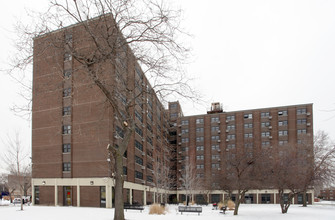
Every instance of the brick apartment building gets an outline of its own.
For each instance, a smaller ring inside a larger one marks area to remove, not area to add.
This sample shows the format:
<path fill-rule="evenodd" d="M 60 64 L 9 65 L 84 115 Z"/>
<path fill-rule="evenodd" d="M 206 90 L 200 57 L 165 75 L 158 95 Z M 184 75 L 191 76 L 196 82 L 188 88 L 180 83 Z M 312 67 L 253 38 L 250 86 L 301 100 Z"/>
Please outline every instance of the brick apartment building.
<path fill-rule="evenodd" d="M 96 86 L 81 71 L 83 65 L 75 61 L 67 50 L 68 45 L 87 51 L 90 46 L 85 40 L 84 28 L 79 24 L 34 39 L 33 101 L 32 120 L 32 192 L 34 204 L 104 207 L 112 208 L 114 197 L 113 188 L 114 184 L 106 148 L 107 144 L 116 145 L 122 136 L 114 114 L 106 105 L 106 99 Z M 181 160 L 188 159 L 197 165 L 197 178 L 205 179 L 224 167 L 226 150 L 247 144 L 245 140 L 255 148 L 285 144 L 298 144 L 300 134 L 309 134 L 311 142 L 313 135 L 313 123 L 312 104 L 239 111 L 235 112 L 223 112 L 219 104 L 214 104 L 208 114 L 192 116 L 184 116 L 179 102 L 171 102 L 166 110 L 154 93 L 143 93 L 135 102 L 132 114 L 136 122 L 136 128 L 124 157 L 124 201 L 130 203 L 137 202 L 143 204 L 167 201 L 175 198 L 183 201 L 185 192 L 181 188 L 180 177 L 183 164 Z M 120 61 L 109 65 L 106 71 L 116 71 L 126 64 L 128 83 L 138 90 L 152 89 L 143 72 L 132 56 L 128 56 Z M 254 203 L 268 202 L 275 204 L 278 200 L 274 188 L 259 187 L 263 189 L 251 190 L 245 199 Z M 218 190 L 212 190 L 207 200 L 211 202 L 216 202 L 225 198 L 226 192 Z M 117 79 L 111 74 L 104 79 L 113 86 L 117 85 Z M 193 191 L 194 200 L 199 200 L 204 191 Z M 313 192 L 309 191 L 309 202 L 313 197 Z M 123 101 L 122 93 L 120 96 L 120 106 Z M 161 176 L 165 176 L 169 181 L 162 180 Z M 295 202 L 299 202 L 300 198 L 296 197 Z M 127 46 L 126 51 L 132 51 Z"/>
<path fill-rule="evenodd" d="M 283 151 L 284 147 L 296 148 L 301 147 L 312 155 L 313 131 L 313 127 L 312 104 L 285 106 L 229 112 L 223 112 L 220 103 L 212 103 L 211 109 L 206 114 L 190 116 L 182 116 L 182 112 L 178 102 L 169 102 L 170 117 L 174 119 L 175 123 L 174 129 L 176 150 L 177 151 L 175 164 L 177 172 L 177 180 L 180 180 L 185 167 L 185 163 L 193 163 L 195 167 L 197 177 L 207 189 L 212 189 L 210 197 L 203 196 L 203 191 L 199 190 L 195 200 L 208 200 L 212 202 L 216 202 L 224 200 L 228 195 L 219 190 L 215 190 L 215 183 L 218 187 L 223 180 L 224 174 L 229 161 L 234 159 L 236 155 L 236 150 L 241 149 L 245 151 L 245 157 L 267 149 L 272 149 L 270 158 L 278 157 Z M 277 190 L 270 184 L 264 181 L 261 185 L 256 185 L 254 190 L 252 188 L 246 193 L 245 202 L 256 203 L 276 203 L 279 201 Z M 179 199 L 184 200 L 182 195 L 186 193 L 182 186 L 182 182 L 177 181 L 180 196 Z M 302 195 L 297 195 L 294 199 L 295 203 L 302 203 Z M 308 190 L 308 201 L 311 202 L 314 195 L 312 190 Z M 307 155 L 303 155 L 304 159 L 308 163 L 312 163 L 311 157 Z M 219 176 L 219 178 L 212 178 L 215 176 Z"/>
<path fill-rule="evenodd" d="M 335 188 L 326 188 L 328 189 L 324 189 L 320 190 L 320 194 L 319 197 L 324 200 L 331 200 L 335 201 Z"/>

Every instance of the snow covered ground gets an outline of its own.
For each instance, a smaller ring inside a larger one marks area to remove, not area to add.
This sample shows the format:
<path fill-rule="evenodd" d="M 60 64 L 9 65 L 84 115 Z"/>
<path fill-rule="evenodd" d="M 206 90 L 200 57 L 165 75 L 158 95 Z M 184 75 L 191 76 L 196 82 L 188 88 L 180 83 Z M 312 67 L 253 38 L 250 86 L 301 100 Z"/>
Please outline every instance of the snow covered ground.
<path fill-rule="evenodd" d="M 169 212 L 165 215 L 148 215 L 149 207 L 145 207 L 145 210 L 142 212 L 134 210 L 128 210 L 125 214 L 126 220 L 194 220 L 201 219 L 220 220 L 224 218 L 244 220 L 246 219 L 251 220 L 265 219 L 278 220 L 285 219 L 304 220 L 309 219 L 314 220 L 335 219 L 335 204 L 325 203 L 319 203 L 313 206 L 303 207 L 300 205 L 294 205 L 290 207 L 287 214 L 281 214 L 279 204 L 241 204 L 238 216 L 233 216 L 233 211 L 227 211 L 224 215 L 218 212 L 220 210 L 212 210 L 211 206 L 203 206 L 203 211 L 199 216 L 195 213 L 185 213 L 182 215 L 177 212 L 177 206 L 169 206 Z M 8 205 L 6 206 L 0 206 L 0 213 L 1 219 L 10 219 L 41 220 L 78 219 L 85 220 L 89 220 L 93 219 L 98 220 L 112 220 L 113 218 L 114 209 L 96 208 L 61 207 L 35 206 L 24 206 L 24 211 L 20 211 L 19 205 Z"/>

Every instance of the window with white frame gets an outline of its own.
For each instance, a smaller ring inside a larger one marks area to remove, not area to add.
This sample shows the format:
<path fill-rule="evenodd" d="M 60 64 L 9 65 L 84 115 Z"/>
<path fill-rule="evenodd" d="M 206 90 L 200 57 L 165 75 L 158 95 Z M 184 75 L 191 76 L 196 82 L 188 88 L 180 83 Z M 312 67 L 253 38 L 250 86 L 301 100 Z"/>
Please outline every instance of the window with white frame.
<path fill-rule="evenodd" d="M 196 120 L 196 124 L 203 124 L 204 120 L 203 118 L 197 118 Z"/>
<path fill-rule="evenodd" d="M 204 155 L 197 155 L 196 158 L 198 160 L 204 160 Z"/>
<path fill-rule="evenodd" d="M 201 133 L 204 132 L 204 128 L 202 127 L 197 127 L 196 130 L 197 133 Z"/>
<path fill-rule="evenodd" d="M 270 116 L 270 112 L 261 112 L 261 118 L 266 118 Z"/>
<path fill-rule="evenodd" d="M 200 142 L 204 141 L 204 137 L 202 136 L 198 136 L 200 137 L 196 137 L 196 142 Z"/>
<path fill-rule="evenodd" d="M 203 151 L 204 150 L 204 146 L 197 146 L 196 149 L 198 151 Z"/>
<path fill-rule="evenodd" d="M 247 113 L 249 114 L 244 114 L 244 119 L 252 119 L 252 113 Z"/>
<path fill-rule="evenodd" d="M 307 113 L 307 109 L 305 108 L 300 108 L 302 109 L 297 109 L 297 115 L 306 114 Z"/>
<path fill-rule="evenodd" d="M 279 132 L 278 130 L 278 135 L 281 136 L 287 136 L 288 135 L 288 131 L 286 130 L 280 130 Z"/>

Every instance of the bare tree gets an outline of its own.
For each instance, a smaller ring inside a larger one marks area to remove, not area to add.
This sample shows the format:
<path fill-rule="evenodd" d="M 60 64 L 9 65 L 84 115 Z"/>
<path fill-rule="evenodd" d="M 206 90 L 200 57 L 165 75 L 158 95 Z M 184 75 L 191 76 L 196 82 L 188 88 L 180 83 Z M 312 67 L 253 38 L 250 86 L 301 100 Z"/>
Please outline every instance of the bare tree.
<path fill-rule="evenodd" d="M 181 11 L 173 9 L 163 1 L 145 0 L 108 0 L 104 1 L 96 0 L 78 1 L 62 0 L 51 0 L 49 10 L 43 14 L 38 14 L 38 22 L 33 25 L 20 27 L 21 33 L 19 44 L 20 54 L 14 60 L 14 67 L 21 70 L 32 62 L 32 38 L 36 38 L 34 48 L 34 58 L 43 57 L 46 50 L 66 49 L 66 58 L 75 60 L 77 68 L 72 74 L 83 74 L 90 80 L 91 84 L 101 92 L 106 98 L 107 107 L 112 110 L 118 129 L 116 133 L 118 137 L 117 143 L 108 145 L 110 158 L 115 179 L 115 220 L 124 220 L 123 203 L 123 156 L 129 145 L 131 137 L 136 129 L 134 107 L 144 103 L 139 103 L 142 98 L 152 96 L 154 91 L 161 100 L 173 94 L 188 98 L 193 98 L 197 97 L 189 84 L 189 78 L 184 75 L 182 64 L 188 56 L 189 49 L 181 44 L 178 36 L 185 35 L 180 25 Z M 71 26 L 66 29 L 67 25 L 80 24 L 80 34 L 83 42 L 75 42 L 70 35 L 54 34 L 48 35 L 51 31 L 60 29 L 71 32 Z M 141 77 L 131 84 L 133 78 L 132 72 L 137 72 Z M 143 84 L 143 71 L 152 86 Z M 78 46 L 82 43 L 86 44 L 85 48 Z M 26 27 L 35 27 L 31 31 Z"/>
<path fill-rule="evenodd" d="M 25 150 L 21 143 L 20 137 L 18 132 L 16 132 L 14 137 L 7 136 L 7 141 L 4 142 L 4 145 L 7 146 L 7 151 L 4 152 L 3 156 L 3 160 L 6 164 L 8 170 L 10 174 L 7 180 L 7 182 L 10 193 L 12 193 L 16 190 L 19 190 L 21 201 L 21 210 L 23 210 L 23 202 L 22 198 L 25 192 L 26 192 L 30 185 L 27 180 L 31 175 L 29 159 L 29 154 Z"/>
<path fill-rule="evenodd" d="M 243 202 L 245 197 L 245 193 L 249 190 L 257 187 L 258 176 L 258 172 L 255 172 L 255 165 L 258 159 L 259 159 L 259 155 L 258 151 L 254 150 L 247 145 L 244 147 L 238 147 L 234 149 L 230 149 L 226 156 L 227 156 L 226 169 L 224 172 L 224 177 L 221 184 L 222 188 L 231 195 L 232 191 L 237 191 L 235 199 L 235 206 L 234 215 L 238 215 L 239 206 Z"/>
<path fill-rule="evenodd" d="M 297 148 L 288 144 L 283 146 L 277 146 L 276 149 L 272 153 L 272 163 L 264 169 L 270 172 L 267 172 L 269 181 L 278 191 L 279 201 L 282 213 L 287 213 L 288 210 L 295 196 L 302 192 L 299 181 L 304 177 L 305 173 L 301 166 Z"/>
<path fill-rule="evenodd" d="M 194 190 L 199 189 L 199 180 L 196 175 L 196 171 L 194 163 L 192 163 L 192 161 L 188 159 L 186 159 L 182 162 L 184 163 L 184 167 L 182 170 L 181 176 L 179 179 L 180 183 L 181 181 L 181 186 L 180 188 L 185 191 L 186 195 L 186 203 L 188 206 L 189 202 L 189 197 L 191 197 Z"/>
<path fill-rule="evenodd" d="M 299 153 L 303 155 L 300 156 L 302 162 L 300 163 L 302 171 L 300 171 L 304 174 L 299 181 L 300 182 L 303 195 L 303 207 L 307 206 L 306 192 L 308 188 L 312 188 L 314 186 L 320 186 L 325 185 L 328 183 L 334 182 L 335 178 L 335 144 L 330 142 L 328 134 L 323 131 L 318 131 L 314 136 L 314 142 L 313 148 L 311 145 L 313 144 L 308 142 L 308 138 L 302 138 L 300 142 L 300 146 Z"/>

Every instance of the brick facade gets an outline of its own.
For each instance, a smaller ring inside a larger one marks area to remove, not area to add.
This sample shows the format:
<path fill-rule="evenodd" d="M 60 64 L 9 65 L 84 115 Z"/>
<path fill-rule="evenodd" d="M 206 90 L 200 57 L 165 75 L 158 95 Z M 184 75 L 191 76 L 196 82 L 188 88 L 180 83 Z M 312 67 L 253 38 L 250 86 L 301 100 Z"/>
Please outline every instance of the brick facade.
<path fill-rule="evenodd" d="M 33 194 L 36 204 L 86 206 L 98 207 L 103 206 L 112 207 L 114 197 L 113 188 L 114 184 L 108 161 L 107 144 L 118 145 L 120 141 L 118 129 L 120 125 L 101 90 L 96 86 L 84 71 L 83 65 L 72 57 L 68 52 L 69 47 L 75 48 L 78 53 L 92 53 L 93 44 L 82 25 L 75 25 L 34 39 L 32 130 Z M 134 102 L 131 113 L 138 130 L 132 134 L 126 155 L 124 155 L 124 175 L 125 181 L 124 202 L 136 202 L 140 204 L 167 201 L 166 194 L 181 198 L 179 178 L 186 158 L 192 163 L 204 166 L 197 170 L 197 178 L 202 179 L 207 185 L 211 183 L 212 173 L 223 172 L 228 151 L 234 146 L 239 147 L 248 144 L 255 149 L 261 149 L 263 143 L 275 147 L 280 143 L 296 145 L 299 140 L 298 130 L 313 137 L 313 117 L 311 104 L 229 112 L 223 112 L 215 106 L 206 115 L 184 116 L 179 102 L 170 102 L 167 109 L 160 102 L 133 56 L 129 47 L 125 47 L 126 57 L 114 62 L 101 65 L 103 81 L 111 87 L 119 88 L 116 72 L 120 71 L 127 76 L 127 85 L 137 94 L 141 94 Z M 250 195 L 254 201 L 257 196 L 259 203 L 262 199 L 260 191 Z M 213 192 L 217 198 L 224 199 L 224 192 Z M 127 97 L 122 97 L 122 91 L 118 91 L 120 98 L 120 106 Z M 159 177 L 158 172 L 169 182 L 169 186 L 163 186 L 166 182 Z M 210 196 L 205 196 L 205 200 L 210 200 Z M 96 32 L 102 28 L 97 25 Z M 137 93 L 142 90 L 151 92 Z M 121 64 L 125 70 L 119 70 Z M 282 121 L 286 121 L 284 125 L 279 125 Z M 274 193 L 270 198 L 274 202 Z M 93 27 L 95 21 L 91 21 Z"/>

